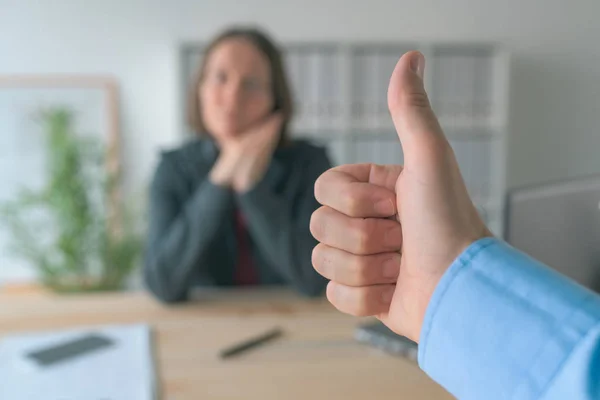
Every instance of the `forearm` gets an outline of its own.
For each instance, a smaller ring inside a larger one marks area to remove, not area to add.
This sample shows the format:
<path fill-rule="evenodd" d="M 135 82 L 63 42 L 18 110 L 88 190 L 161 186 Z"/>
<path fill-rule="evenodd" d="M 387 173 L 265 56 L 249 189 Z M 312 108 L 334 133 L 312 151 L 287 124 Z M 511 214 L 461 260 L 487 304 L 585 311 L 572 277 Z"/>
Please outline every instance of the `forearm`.
<path fill-rule="evenodd" d="M 600 331 L 600 302 L 599 297 L 496 239 L 487 238 L 472 244 L 453 264 L 440 281 L 429 304 L 421 332 L 418 364 L 433 378 L 460 399 L 524 399 L 555 398 L 550 390 L 556 378 L 568 374 L 567 365 L 578 371 L 579 379 L 592 381 L 600 366 Z M 574 386 L 567 386 L 570 399 L 592 399 L 585 390 L 577 391 Z M 595 361 L 588 353 L 577 356 L 577 350 L 587 340 L 595 350 Z"/>
<path fill-rule="evenodd" d="M 215 185 L 221 187 L 229 188 L 233 187 L 234 179 L 239 168 L 240 160 L 241 156 L 223 150 L 209 173 L 209 180 Z"/>
<path fill-rule="evenodd" d="M 251 189 L 256 183 L 262 179 L 271 160 L 272 154 L 268 153 L 257 156 L 250 154 L 245 154 L 241 148 L 225 148 L 221 153 L 209 175 L 210 181 L 219 186 L 231 188 L 237 192 L 242 193 Z"/>
<path fill-rule="evenodd" d="M 295 219 L 292 210 L 292 204 L 274 193 L 268 186 L 265 181 L 261 181 L 251 190 L 238 196 L 238 202 L 248 222 L 248 227 L 260 250 L 266 257 L 270 265 L 279 272 L 284 279 L 301 292 L 307 295 L 316 295 L 322 292 L 326 284 L 326 280 L 316 273 L 312 267 L 311 254 L 316 243 L 309 230 L 309 220 L 312 210 L 301 210 Z"/>
<path fill-rule="evenodd" d="M 159 227 L 150 232 L 150 237 L 154 238 L 148 246 L 146 258 L 145 275 L 148 286 L 157 297 L 166 302 L 180 301 L 185 299 L 190 288 L 193 275 L 208 251 L 211 243 L 221 226 L 221 222 L 232 207 L 232 195 L 228 189 L 213 184 L 207 181 L 201 184 L 176 218 L 163 228 Z M 155 213 L 164 212 L 158 204 L 154 208 Z"/>

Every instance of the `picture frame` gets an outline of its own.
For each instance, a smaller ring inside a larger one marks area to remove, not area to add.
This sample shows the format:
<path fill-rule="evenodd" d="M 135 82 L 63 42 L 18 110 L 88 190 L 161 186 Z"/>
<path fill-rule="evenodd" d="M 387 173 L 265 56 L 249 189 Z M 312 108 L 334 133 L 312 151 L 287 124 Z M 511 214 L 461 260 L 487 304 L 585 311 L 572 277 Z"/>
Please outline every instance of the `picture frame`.
<path fill-rule="evenodd" d="M 43 126 L 36 121 L 37 113 L 51 107 L 65 107 L 72 111 L 74 116 L 74 131 L 85 136 L 97 137 L 105 150 L 105 166 L 107 175 L 118 179 L 121 170 L 120 155 L 120 138 L 119 91 L 117 80 L 109 76 L 90 75 L 0 75 L 0 202 L 8 201 L 21 189 L 40 189 L 45 183 L 46 175 L 44 171 L 44 138 L 41 134 Z M 0 230 L 0 286 L 3 282 L 18 282 L 35 280 L 34 273 L 22 261 L 7 254 L 3 247 L 7 245 L 7 233 Z M 118 184 L 112 186 L 106 200 L 109 226 L 116 230 L 120 219 L 119 213 L 120 188 Z"/>

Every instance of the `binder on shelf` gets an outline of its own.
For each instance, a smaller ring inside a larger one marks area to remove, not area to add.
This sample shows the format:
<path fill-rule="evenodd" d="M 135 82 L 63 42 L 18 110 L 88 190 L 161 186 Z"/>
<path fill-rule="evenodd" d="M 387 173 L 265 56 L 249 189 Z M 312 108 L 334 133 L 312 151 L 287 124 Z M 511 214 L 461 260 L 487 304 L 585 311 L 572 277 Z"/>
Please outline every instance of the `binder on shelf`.
<path fill-rule="evenodd" d="M 315 132 L 319 131 L 319 113 L 321 105 L 320 93 L 321 77 L 321 55 L 319 50 L 312 49 L 306 52 L 306 57 L 307 73 L 305 79 L 306 96 L 305 99 L 306 123 L 308 131 Z"/>
<path fill-rule="evenodd" d="M 334 165 L 340 165 L 349 163 L 353 162 L 348 157 L 349 153 L 347 148 L 349 143 L 345 138 L 336 137 L 329 140 L 327 147 L 329 155 Z"/>
<path fill-rule="evenodd" d="M 355 162 L 362 163 L 370 163 L 377 162 L 378 157 L 377 152 L 376 144 L 374 140 L 367 138 L 356 138 L 353 142 L 354 146 Z"/>
<path fill-rule="evenodd" d="M 492 84 L 493 80 L 492 59 L 490 55 L 485 54 L 475 57 L 475 66 L 472 79 L 474 87 L 475 99 L 475 109 L 474 111 L 476 120 L 483 124 L 491 124 L 492 114 Z"/>
<path fill-rule="evenodd" d="M 492 138 L 476 141 L 476 149 L 474 155 L 474 163 L 477 167 L 477 179 L 476 192 L 478 197 L 485 198 L 487 199 L 490 195 L 490 181 L 492 173 L 491 163 L 492 161 Z"/>
<path fill-rule="evenodd" d="M 432 76 L 431 80 L 432 82 L 432 88 L 433 96 L 431 100 L 433 108 L 440 121 L 442 128 L 446 129 L 450 127 L 448 126 L 449 118 L 449 111 L 447 105 L 447 98 L 449 90 L 448 67 L 445 57 L 437 51 L 434 54 L 432 62 L 433 66 L 431 70 Z"/>
<path fill-rule="evenodd" d="M 323 51 L 316 54 L 315 66 L 317 70 L 317 75 L 315 80 L 317 85 L 316 114 L 317 122 L 317 129 L 331 130 L 336 128 L 338 121 L 338 111 L 340 108 L 338 105 L 338 87 L 337 66 L 335 54 L 331 49 L 324 49 Z"/>
<path fill-rule="evenodd" d="M 474 55 L 466 53 L 460 57 L 460 86 L 462 87 L 461 100 L 461 108 L 459 120 L 464 121 L 464 125 L 469 126 L 476 126 L 476 120 L 474 111 L 475 97 L 473 79 L 477 57 Z"/>
<path fill-rule="evenodd" d="M 445 57 L 449 66 L 448 70 L 450 74 L 449 79 L 448 91 L 446 95 L 450 118 L 450 126 L 455 129 L 460 126 L 460 116 L 462 109 L 462 99 L 464 96 L 464 88 L 461 79 L 461 57 L 454 55 L 446 55 Z"/>
<path fill-rule="evenodd" d="M 368 71 L 367 65 L 368 59 L 366 54 L 362 50 L 358 49 L 351 55 L 351 96 L 352 100 L 351 109 L 351 115 L 353 128 L 363 128 L 365 115 L 366 115 L 365 104 L 367 96 L 367 85 L 366 78 Z"/>
<path fill-rule="evenodd" d="M 389 135 L 385 135 L 378 138 L 377 141 L 379 160 L 377 163 L 382 164 L 403 164 L 403 157 L 402 148 L 400 142 L 398 141 L 396 133 L 390 130 Z"/>
<path fill-rule="evenodd" d="M 402 49 L 390 48 L 383 48 L 379 54 L 379 68 L 376 93 L 377 91 L 377 120 L 374 128 L 378 130 L 390 129 L 394 127 L 389 113 L 387 101 L 387 91 L 392 73 L 399 58 L 403 51 Z"/>
<path fill-rule="evenodd" d="M 288 75 L 291 87 L 292 95 L 294 103 L 294 110 L 295 114 L 293 120 L 292 131 L 297 134 L 303 134 L 306 130 L 306 94 L 305 79 L 306 73 L 305 62 L 302 51 L 300 48 L 289 49 L 286 55 L 286 65 L 288 69 Z"/>
<path fill-rule="evenodd" d="M 366 72 L 364 79 L 367 85 L 366 87 L 365 106 L 365 128 L 372 131 L 378 129 L 378 120 L 380 105 L 380 101 L 379 84 L 381 72 L 380 63 L 381 60 L 377 51 L 366 52 Z"/>

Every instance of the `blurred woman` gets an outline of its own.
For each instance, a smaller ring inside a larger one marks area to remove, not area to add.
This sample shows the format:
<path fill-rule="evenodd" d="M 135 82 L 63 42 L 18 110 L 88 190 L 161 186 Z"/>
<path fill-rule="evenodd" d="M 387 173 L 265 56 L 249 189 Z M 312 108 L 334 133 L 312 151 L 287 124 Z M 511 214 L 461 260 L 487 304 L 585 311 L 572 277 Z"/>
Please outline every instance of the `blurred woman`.
<path fill-rule="evenodd" d="M 326 281 L 315 272 L 311 264 L 311 254 L 316 242 L 309 232 L 310 215 L 319 207 L 314 195 L 314 184 L 319 175 L 331 166 L 325 151 L 304 141 L 295 141 L 288 138 L 287 130 L 292 114 L 292 99 L 280 51 L 266 35 L 257 29 L 235 29 L 226 30 L 208 46 L 191 91 L 189 103 L 189 122 L 199 137 L 175 151 L 164 152 L 151 185 L 150 200 L 150 224 L 145 263 L 145 281 L 154 295 L 165 302 L 184 301 L 193 286 L 220 286 L 288 284 L 305 295 L 317 295 L 323 291 Z"/>

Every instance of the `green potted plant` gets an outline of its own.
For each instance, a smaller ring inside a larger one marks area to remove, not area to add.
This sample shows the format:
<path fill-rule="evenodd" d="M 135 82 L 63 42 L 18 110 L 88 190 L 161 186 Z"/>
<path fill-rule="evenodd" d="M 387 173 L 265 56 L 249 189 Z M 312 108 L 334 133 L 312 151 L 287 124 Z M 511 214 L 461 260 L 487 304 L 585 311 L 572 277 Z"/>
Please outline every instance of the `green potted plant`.
<path fill-rule="evenodd" d="M 105 166 L 103 149 L 96 141 L 76 135 L 73 129 L 73 112 L 64 108 L 53 108 L 42 112 L 40 118 L 45 134 L 48 178 L 44 187 L 38 191 L 23 190 L 11 201 L 2 205 L 1 216 L 12 237 L 11 248 L 15 254 L 27 260 L 36 270 L 42 283 L 53 290 L 61 293 L 115 290 L 124 288 L 126 281 L 138 263 L 142 247 L 141 232 L 131 212 L 120 203 L 116 204 L 109 202 L 117 181 L 117 176 L 108 176 Z M 110 217 L 116 214 L 118 218 Z"/>

